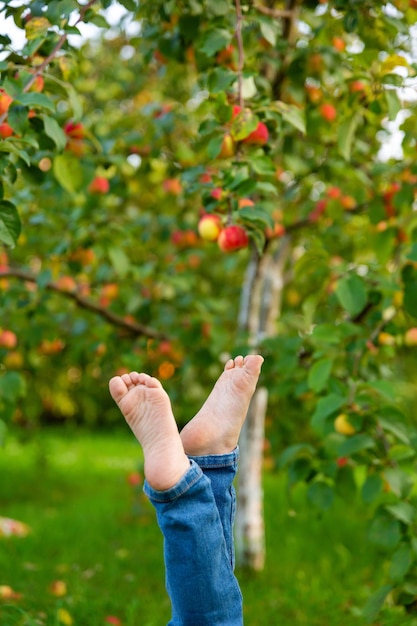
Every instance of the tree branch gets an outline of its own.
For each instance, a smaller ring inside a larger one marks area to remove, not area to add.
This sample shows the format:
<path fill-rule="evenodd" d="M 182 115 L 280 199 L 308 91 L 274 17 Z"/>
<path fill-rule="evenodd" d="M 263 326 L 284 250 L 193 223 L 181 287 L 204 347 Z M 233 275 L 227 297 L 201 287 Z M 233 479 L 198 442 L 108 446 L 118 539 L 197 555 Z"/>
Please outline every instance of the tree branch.
<path fill-rule="evenodd" d="M 262 5 L 254 5 L 254 9 L 266 16 L 274 18 L 274 19 L 289 18 L 291 19 L 294 15 L 294 10 L 290 9 L 279 9 L 269 8 Z"/>
<path fill-rule="evenodd" d="M 89 298 L 87 298 L 75 290 L 66 290 L 59 286 L 56 282 L 50 281 L 44 286 L 47 290 L 55 292 L 71 300 L 80 308 L 95 313 L 111 324 L 122 329 L 135 336 L 144 336 L 156 339 L 167 339 L 166 335 L 154 329 L 118 315 L 108 309 L 101 306 Z M 36 275 L 26 271 L 15 268 L 8 268 L 0 271 L 0 278 L 16 278 L 23 281 L 37 284 L 37 279 Z"/>
<path fill-rule="evenodd" d="M 238 76 L 238 95 L 239 105 L 243 111 L 244 106 L 243 89 L 243 78 L 244 56 L 244 52 L 242 34 L 242 25 L 243 19 L 241 7 L 240 0 L 235 0 L 236 14 L 236 38 L 238 46 L 238 66 L 237 70 Z"/>

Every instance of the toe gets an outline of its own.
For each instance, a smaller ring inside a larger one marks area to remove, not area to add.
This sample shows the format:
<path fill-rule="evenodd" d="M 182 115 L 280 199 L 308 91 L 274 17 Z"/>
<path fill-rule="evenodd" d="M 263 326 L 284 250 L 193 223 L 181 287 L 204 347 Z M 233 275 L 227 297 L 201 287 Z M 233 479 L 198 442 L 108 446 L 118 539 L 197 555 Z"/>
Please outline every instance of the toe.
<path fill-rule="evenodd" d="M 235 357 L 234 362 L 236 367 L 242 367 L 244 363 L 244 359 L 243 356 L 239 355 L 240 356 Z"/>
<path fill-rule="evenodd" d="M 235 365 L 235 363 L 233 359 L 229 359 L 226 363 L 224 369 L 226 370 L 233 369 Z"/>
<path fill-rule="evenodd" d="M 120 376 L 116 376 L 109 380 L 109 390 L 111 395 L 116 402 L 120 402 L 120 400 L 124 397 L 128 390 L 126 385 Z"/>
<path fill-rule="evenodd" d="M 244 360 L 244 365 L 247 371 L 252 374 L 259 374 L 262 365 L 264 361 L 263 357 L 259 355 L 247 355 Z"/>

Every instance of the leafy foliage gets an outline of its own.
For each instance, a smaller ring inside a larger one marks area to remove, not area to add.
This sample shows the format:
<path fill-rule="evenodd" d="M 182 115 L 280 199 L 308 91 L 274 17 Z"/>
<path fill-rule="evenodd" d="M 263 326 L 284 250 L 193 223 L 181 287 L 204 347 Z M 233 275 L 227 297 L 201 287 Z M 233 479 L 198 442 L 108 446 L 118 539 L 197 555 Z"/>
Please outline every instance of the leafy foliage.
<path fill-rule="evenodd" d="M 374 510 L 369 536 L 391 560 L 390 583 L 372 598 L 366 612 L 371 621 L 388 594 L 399 604 L 414 606 L 417 556 L 414 540 L 416 429 L 411 410 L 416 388 L 405 384 L 402 363 L 407 363 L 417 343 L 416 211 L 416 103 L 407 88 L 416 73 L 410 29 L 417 16 L 415 2 L 288 2 L 280 8 L 236 2 L 119 2 L 127 10 L 119 26 L 110 28 L 106 11 L 111 2 L 32 1 L 16 6 L 7 1 L 2 9 L 26 35 L 20 51 L 13 50 L 8 36 L 2 36 L 0 111 L 0 238 L 6 247 L 1 260 L 2 332 L 0 342 L 3 365 L 1 419 L 27 425 L 56 418 L 105 422 L 115 415 L 103 399 L 102 379 L 118 370 L 143 369 L 157 374 L 169 388 L 183 423 L 197 407 L 224 354 L 247 349 L 253 338 L 247 325 L 235 322 L 245 309 L 244 268 L 289 251 L 282 276 L 281 315 L 256 343 L 266 357 L 264 380 L 270 391 L 270 416 L 283 407 L 296 422 L 269 425 L 270 436 L 294 445 L 294 438 L 306 441 L 284 452 L 282 465 L 288 467 L 290 485 L 307 481 L 309 502 L 320 509 L 329 509 L 336 494 L 346 498 L 357 489 Z M 202 214 L 217 215 L 222 229 L 238 224 L 248 233 L 252 246 L 228 253 L 197 235 Z M 403 131 L 400 156 L 387 159 L 382 147 L 394 119 Z M 84 23 L 97 26 L 106 37 L 88 41 L 72 40 Z M 310 425 L 298 416 L 312 416 Z"/>

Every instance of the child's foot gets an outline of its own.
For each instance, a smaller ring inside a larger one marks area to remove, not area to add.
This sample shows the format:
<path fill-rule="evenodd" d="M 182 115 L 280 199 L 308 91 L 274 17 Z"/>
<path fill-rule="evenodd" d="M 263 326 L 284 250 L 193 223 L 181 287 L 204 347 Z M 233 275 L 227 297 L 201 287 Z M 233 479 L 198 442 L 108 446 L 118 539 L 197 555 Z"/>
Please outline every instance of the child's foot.
<path fill-rule="evenodd" d="M 248 410 L 250 401 L 256 387 L 264 357 L 257 355 L 249 355 L 244 358 L 239 356 L 226 362 L 225 368 L 204 405 L 197 414 L 181 431 L 181 438 L 186 454 L 197 456 L 213 454 L 225 454 L 234 450 L 237 445 L 240 432 Z"/>
<path fill-rule="evenodd" d="M 145 476 L 150 486 L 157 490 L 165 490 L 175 485 L 189 468 L 189 460 L 185 454 L 176 423 L 173 415 L 169 398 L 159 381 L 155 378 L 143 373 L 132 372 L 121 376 L 113 377 L 109 382 L 110 393 L 119 407 L 131 429 L 143 448 L 144 456 L 144 470 Z"/>

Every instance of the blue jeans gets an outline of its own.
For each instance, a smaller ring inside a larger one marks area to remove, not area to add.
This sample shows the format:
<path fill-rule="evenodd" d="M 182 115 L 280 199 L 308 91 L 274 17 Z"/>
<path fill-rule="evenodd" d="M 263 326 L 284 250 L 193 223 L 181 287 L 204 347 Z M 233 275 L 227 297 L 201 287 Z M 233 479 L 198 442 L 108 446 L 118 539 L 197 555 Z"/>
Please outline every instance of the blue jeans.
<path fill-rule="evenodd" d="M 237 470 L 238 454 L 237 449 L 230 454 L 190 457 L 190 468 L 177 484 L 165 491 L 154 490 L 145 480 L 144 491 L 156 509 L 157 519 L 164 538 L 164 553 L 166 572 L 166 585 L 172 607 L 172 618 L 168 626 L 243 626 L 242 597 L 234 571 L 233 526 L 235 510 L 235 492 L 232 484 Z"/>

